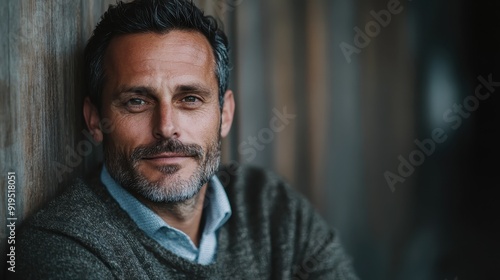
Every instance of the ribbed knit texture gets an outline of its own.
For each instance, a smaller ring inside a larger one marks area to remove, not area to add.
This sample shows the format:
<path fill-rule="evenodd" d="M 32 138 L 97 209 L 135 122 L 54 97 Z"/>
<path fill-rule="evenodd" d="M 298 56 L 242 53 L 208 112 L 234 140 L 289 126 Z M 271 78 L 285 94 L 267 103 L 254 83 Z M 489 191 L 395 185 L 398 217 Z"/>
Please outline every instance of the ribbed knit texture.
<path fill-rule="evenodd" d="M 329 227 L 304 198 L 292 190 L 275 175 L 257 168 L 243 167 L 239 168 L 222 168 L 219 172 L 219 177 L 224 185 L 234 214 L 220 230 L 216 262 L 210 265 L 202 265 L 190 262 L 168 251 L 140 230 L 107 192 L 97 176 L 87 181 L 79 180 L 45 208 L 23 224 L 16 240 L 16 273 L 7 272 L 7 276 L 24 279 L 263 279 L 357 279 L 352 269 L 351 263 L 344 253 L 333 230 Z"/>

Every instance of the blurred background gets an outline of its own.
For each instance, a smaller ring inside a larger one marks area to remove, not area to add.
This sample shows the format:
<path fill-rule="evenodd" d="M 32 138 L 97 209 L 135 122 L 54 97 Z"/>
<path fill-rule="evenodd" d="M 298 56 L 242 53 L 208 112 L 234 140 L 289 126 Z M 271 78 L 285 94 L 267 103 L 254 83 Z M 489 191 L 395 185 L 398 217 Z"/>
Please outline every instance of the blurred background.
<path fill-rule="evenodd" d="M 361 279 L 387 280 L 430 279 L 500 279 L 500 242 L 498 237 L 499 187 L 496 177 L 499 157 L 500 83 L 500 1 L 358 0 L 197 0 L 197 4 L 208 13 L 221 19 L 231 44 L 232 70 L 231 85 L 237 100 L 237 116 L 230 137 L 224 141 L 223 161 L 265 167 L 277 173 L 308 198 L 328 222 L 337 229 Z M 81 58 L 84 46 L 100 16 L 113 1 L 88 0 L 72 1 L 1 0 L 0 19 L 0 66 L 1 172 L 15 171 L 17 175 L 17 214 L 20 222 L 58 193 L 71 178 L 91 169 L 100 158 L 99 146 L 91 144 L 90 152 L 82 148 L 87 140 L 81 114 L 82 97 Z M 2 257 L 5 251 L 6 226 L 2 226 Z M 6 207 L 2 204 L 0 215 L 4 223 Z M 6 201 L 6 191 L 1 192 L 2 203 Z"/>

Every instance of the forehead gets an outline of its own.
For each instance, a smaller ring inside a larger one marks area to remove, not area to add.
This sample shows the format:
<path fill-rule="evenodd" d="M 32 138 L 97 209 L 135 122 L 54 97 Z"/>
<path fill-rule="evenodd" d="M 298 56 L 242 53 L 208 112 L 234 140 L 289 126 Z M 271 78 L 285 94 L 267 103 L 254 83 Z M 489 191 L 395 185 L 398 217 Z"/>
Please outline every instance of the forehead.
<path fill-rule="evenodd" d="M 104 68 L 108 82 L 110 81 L 123 78 L 128 79 L 140 76 L 148 77 L 152 78 L 161 75 L 165 77 L 194 76 L 209 79 L 215 79 L 215 61 L 211 45 L 203 34 L 195 31 L 173 30 L 165 34 L 151 33 L 130 34 L 117 37 L 112 40 L 107 49 L 104 60 Z M 120 83 L 124 81 L 114 81 Z"/>

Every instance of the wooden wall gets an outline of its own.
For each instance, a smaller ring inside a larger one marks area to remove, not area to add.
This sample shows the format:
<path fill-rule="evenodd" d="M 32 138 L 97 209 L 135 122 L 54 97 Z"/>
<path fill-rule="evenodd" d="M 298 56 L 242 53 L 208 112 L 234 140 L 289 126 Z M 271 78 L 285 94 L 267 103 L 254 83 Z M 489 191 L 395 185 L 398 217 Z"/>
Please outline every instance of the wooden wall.
<path fill-rule="evenodd" d="M 81 69 L 83 48 L 95 24 L 107 5 L 115 1 L 89 0 L 74 1 L 56 0 L 48 1 L 26 0 L 2 0 L 0 6 L 0 92 L 0 157 L 1 187 L 0 198 L 2 202 L 0 207 L 1 263 L 3 272 L 6 258 L 6 239 L 9 233 L 5 225 L 7 194 L 7 172 L 16 172 L 16 205 L 15 216 L 17 225 L 47 201 L 56 195 L 66 181 L 74 175 L 87 169 L 94 160 L 96 146 L 81 142 L 86 141 L 81 110 L 83 92 L 82 91 Z"/>

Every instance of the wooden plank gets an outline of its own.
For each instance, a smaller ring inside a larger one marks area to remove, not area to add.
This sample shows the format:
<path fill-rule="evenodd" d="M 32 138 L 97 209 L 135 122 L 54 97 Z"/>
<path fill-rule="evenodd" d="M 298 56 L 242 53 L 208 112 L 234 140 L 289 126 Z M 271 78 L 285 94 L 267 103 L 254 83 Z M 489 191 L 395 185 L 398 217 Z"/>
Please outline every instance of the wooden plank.
<path fill-rule="evenodd" d="M 11 94 L 10 89 L 10 73 L 9 68 L 10 64 L 9 49 L 9 45 L 11 34 L 9 29 L 14 28 L 9 23 L 9 19 L 12 15 L 10 12 L 10 7 L 7 2 L 7 5 L 0 8 L 0 36 L 5 39 L 0 41 L 0 134 L 0 176 L 1 180 L 0 184 L 1 188 L 0 195 L 0 218 L 1 222 L 0 235 L 0 263 L 0 268 L 3 273 L 6 264 L 7 244 L 7 239 L 8 230 L 6 226 L 7 205 L 5 203 L 7 200 L 7 172 L 11 171 L 20 172 L 13 167 L 16 166 L 16 154 L 19 150 L 19 143 L 15 141 L 18 128 L 17 119 L 11 117 L 17 114 L 16 97 Z"/>
<path fill-rule="evenodd" d="M 1 268 L 4 272 L 6 253 L 6 238 L 9 233 L 5 224 L 6 218 L 7 172 L 16 171 L 16 209 L 17 225 L 37 210 L 60 191 L 68 180 L 90 168 L 95 162 L 97 148 L 93 147 L 92 155 L 86 155 L 85 146 L 80 143 L 86 139 L 82 132 L 84 125 L 81 110 L 83 97 L 82 64 L 83 48 L 95 24 L 105 9 L 113 1 L 65 1 L 7 0 L 5 8 L 0 9 L 0 35 L 8 40 L 2 40 L 0 47 L 1 62 L 0 67 L 0 126 L 2 133 L 0 140 L 0 154 L 2 185 L 0 214 L 2 223 L 0 233 Z M 60 166 L 67 166 L 67 170 L 61 170 Z"/>

